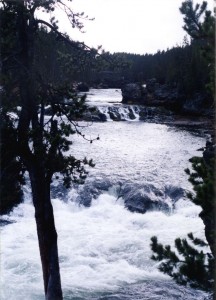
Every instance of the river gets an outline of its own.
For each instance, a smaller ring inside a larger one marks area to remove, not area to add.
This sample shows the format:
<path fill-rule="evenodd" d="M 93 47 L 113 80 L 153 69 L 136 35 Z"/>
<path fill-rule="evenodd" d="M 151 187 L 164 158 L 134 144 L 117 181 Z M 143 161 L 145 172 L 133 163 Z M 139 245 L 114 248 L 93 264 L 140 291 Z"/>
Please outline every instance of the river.
<path fill-rule="evenodd" d="M 100 139 L 90 144 L 78 136 L 72 135 L 73 144 L 70 152 L 81 158 L 85 156 L 94 160 L 96 166 L 90 169 L 85 185 L 79 187 L 75 186 L 67 191 L 61 187 L 60 179 L 53 182 L 52 199 L 59 241 L 59 251 L 62 285 L 65 300 L 108 300 L 165 299 L 204 300 L 206 296 L 204 292 L 175 284 L 172 279 L 158 271 L 158 263 L 151 260 L 150 240 L 151 236 L 157 236 L 161 243 L 173 245 L 176 237 L 186 237 L 187 233 L 192 232 L 199 238 L 204 238 L 204 225 L 198 216 L 200 208 L 192 204 L 185 196 L 186 191 L 192 188 L 183 169 L 190 167 L 189 158 L 195 155 L 200 156 L 198 149 L 205 145 L 206 137 L 199 131 L 191 131 L 173 126 L 142 121 L 137 118 L 132 120 L 116 122 L 110 120 L 106 122 L 96 122 L 82 129 L 86 136 L 91 139 L 99 135 Z M 18 206 L 8 215 L 1 218 L 9 223 L 1 227 L 1 300 L 40 300 L 44 299 L 41 267 L 36 232 L 36 228 L 30 190 L 28 184 L 24 189 L 25 197 L 24 202 Z M 120 103 L 122 97 L 118 90 L 90 90 L 86 102 L 103 109 L 113 105 L 124 110 Z M 139 199 L 147 199 L 147 211 L 143 214 L 136 212 L 132 212 L 125 207 L 125 203 L 135 202 Z M 149 201 L 155 205 L 149 206 Z M 87 124 L 81 121 L 82 126 Z"/>

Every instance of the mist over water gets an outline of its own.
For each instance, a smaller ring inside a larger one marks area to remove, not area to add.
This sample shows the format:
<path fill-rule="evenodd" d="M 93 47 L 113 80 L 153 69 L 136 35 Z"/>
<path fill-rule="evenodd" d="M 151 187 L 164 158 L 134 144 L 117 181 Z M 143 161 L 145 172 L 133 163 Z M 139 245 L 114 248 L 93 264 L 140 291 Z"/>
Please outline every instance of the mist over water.
<path fill-rule="evenodd" d="M 95 123 L 91 126 L 84 129 L 86 134 L 92 138 L 99 133 L 100 140 L 90 144 L 76 136 L 71 137 L 74 142 L 70 152 L 79 157 L 86 156 L 93 159 L 96 164 L 95 168 L 89 170 L 89 175 L 84 186 L 74 187 L 67 191 L 62 190 L 60 181 L 53 182 L 57 191 L 52 199 L 58 236 L 59 254 L 63 292 L 65 300 L 118 299 L 173 299 L 204 300 L 206 293 L 177 285 L 168 277 L 157 270 L 158 263 L 151 260 L 150 239 L 155 234 L 161 243 L 173 245 L 176 237 L 186 237 L 187 233 L 192 232 L 197 238 L 204 238 L 204 226 L 198 215 L 201 209 L 189 202 L 181 191 L 191 190 L 191 186 L 188 181 L 184 169 L 190 166 L 188 159 L 195 155 L 201 155 L 197 150 L 205 145 L 205 138 L 198 134 L 191 133 L 185 130 L 158 124 L 151 124 L 138 122 L 115 122 Z M 1 227 L 1 300 L 44 300 L 42 275 L 33 209 L 30 190 L 28 184 L 25 188 L 25 200 L 8 215 L 2 217 L 10 223 Z M 149 210 L 145 214 L 133 213 L 125 208 L 124 201 L 127 196 L 127 187 L 133 192 L 147 193 L 153 202 L 160 199 L 169 203 L 170 210 Z M 91 207 L 80 206 L 80 195 L 91 196 Z M 119 191 L 120 187 L 125 192 L 120 195 Z M 155 190 L 162 193 L 158 195 Z"/>

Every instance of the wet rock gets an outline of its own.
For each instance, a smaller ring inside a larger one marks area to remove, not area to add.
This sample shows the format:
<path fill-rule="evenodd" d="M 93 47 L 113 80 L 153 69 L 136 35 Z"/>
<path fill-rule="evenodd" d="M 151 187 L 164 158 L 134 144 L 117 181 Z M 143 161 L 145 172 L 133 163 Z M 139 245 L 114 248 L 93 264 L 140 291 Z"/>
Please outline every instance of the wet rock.
<path fill-rule="evenodd" d="M 107 120 L 107 119 L 106 115 L 101 112 L 96 108 L 93 112 L 88 112 L 83 115 L 83 120 L 89 122 L 106 122 Z"/>
<path fill-rule="evenodd" d="M 84 206 L 86 207 L 90 207 L 91 205 L 92 200 L 93 196 L 92 194 L 93 192 L 92 188 L 86 187 L 81 191 L 80 191 L 79 195 L 76 200 L 79 204 Z"/>
<path fill-rule="evenodd" d="M 99 111 L 98 115 L 100 119 L 100 121 L 104 122 L 108 120 L 107 119 L 106 115 L 100 112 Z"/>
<path fill-rule="evenodd" d="M 169 206 L 164 200 L 164 193 L 152 185 L 147 184 L 144 186 L 127 183 L 121 187 L 120 193 L 119 197 L 120 195 L 123 199 L 125 204 L 125 207 L 129 209 L 132 212 L 144 213 L 150 210 L 169 210 Z"/>
<path fill-rule="evenodd" d="M 141 85 L 136 83 L 131 83 L 124 85 L 121 90 L 122 94 L 123 100 L 122 98 L 122 103 L 126 103 L 131 104 L 129 103 L 134 103 L 142 101 L 143 95 L 143 89 Z"/>
<path fill-rule="evenodd" d="M 85 184 L 83 186 L 79 186 L 78 191 L 78 196 L 76 200 L 80 205 L 84 205 L 86 207 L 90 207 L 91 205 L 92 199 L 96 199 L 99 195 L 106 191 L 108 191 L 112 184 L 110 180 L 105 178 L 102 178 L 98 179 L 93 180 L 95 181 L 89 180 L 87 180 Z"/>
<path fill-rule="evenodd" d="M 106 122 L 107 120 L 107 118 L 105 114 L 98 112 L 98 114 L 96 114 L 90 115 L 92 116 L 88 119 L 89 120 L 85 119 L 86 121 L 101 122 Z"/>
<path fill-rule="evenodd" d="M 118 108 L 113 107 L 109 107 L 109 112 L 108 112 L 110 116 L 110 118 L 114 121 L 121 121 L 121 116 L 117 109 Z"/>
<path fill-rule="evenodd" d="M 133 110 L 129 107 L 129 112 L 128 116 L 130 120 L 132 120 L 136 119 L 136 115 L 135 117 Z"/>
<path fill-rule="evenodd" d="M 186 194 L 183 188 L 176 186 L 165 186 L 165 195 L 169 197 L 172 201 L 173 203 L 186 196 Z"/>
<path fill-rule="evenodd" d="M 51 184 L 51 198 L 56 198 L 65 199 L 68 192 L 68 189 L 62 184 L 62 180 L 61 178 L 59 182 L 55 181 L 55 184 Z"/>
<path fill-rule="evenodd" d="M 124 202 L 126 208 L 132 212 L 144 213 L 151 210 L 158 210 L 169 211 L 171 206 L 179 199 L 184 197 L 184 191 L 182 188 L 173 186 L 167 186 L 162 189 L 154 185 L 149 183 L 143 184 L 136 184 L 133 182 L 129 182 L 123 183 L 120 181 L 113 182 L 113 181 L 104 177 L 93 179 L 87 180 L 84 185 L 78 187 L 78 196 L 76 200 L 82 205 L 88 207 L 91 205 L 92 199 L 96 199 L 100 195 L 105 192 L 111 193 L 116 196 L 117 199 L 121 198 Z"/>
<path fill-rule="evenodd" d="M 4 226 L 14 223 L 14 221 L 4 220 L 0 220 L 0 226 Z"/>
<path fill-rule="evenodd" d="M 137 192 L 128 194 L 125 199 L 125 205 L 131 212 L 135 212 L 144 213 L 147 211 L 152 210 L 167 210 L 170 208 L 169 207 L 166 202 L 165 204 L 163 201 L 158 200 L 154 200 L 147 194 L 140 191 Z"/>

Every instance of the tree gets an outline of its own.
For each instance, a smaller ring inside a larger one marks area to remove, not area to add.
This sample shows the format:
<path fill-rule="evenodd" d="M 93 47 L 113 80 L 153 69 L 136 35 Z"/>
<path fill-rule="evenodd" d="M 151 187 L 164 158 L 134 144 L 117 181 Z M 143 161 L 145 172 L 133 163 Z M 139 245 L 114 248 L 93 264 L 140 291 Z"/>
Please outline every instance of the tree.
<path fill-rule="evenodd" d="M 82 43 L 74 42 L 67 36 L 59 31 L 55 18 L 51 18 L 49 22 L 36 18 L 36 11 L 40 9 L 48 13 L 54 12 L 58 7 L 66 12 L 72 26 L 82 30 L 83 25 L 80 19 L 88 19 L 83 13 L 74 13 L 69 6 L 71 1 L 51 0 L 27 0 L 11 1 L 1 0 L 1 54 L 2 74 L 1 78 L 2 90 L 1 114 L 7 119 L 13 111 L 17 116 L 17 126 L 11 127 L 13 138 L 13 147 L 15 151 L 13 158 L 19 165 L 19 171 L 26 170 L 30 178 L 37 230 L 44 283 L 45 296 L 47 300 L 59 300 L 63 298 L 62 293 L 59 266 L 57 240 L 57 234 L 55 226 L 53 211 L 50 195 L 50 185 L 54 174 L 58 172 L 62 174 L 65 186 L 69 186 L 72 181 L 80 183 L 84 181 L 87 173 L 84 166 L 88 165 L 93 166 L 93 162 L 86 159 L 78 160 L 73 156 L 64 154 L 69 150 L 71 143 L 68 138 L 70 134 L 77 133 L 84 137 L 79 126 L 76 121 L 86 109 L 84 97 L 79 98 L 71 86 L 66 85 L 62 82 L 54 84 L 51 80 L 44 80 L 44 73 L 37 67 L 35 41 L 42 25 L 47 27 L 55 36 L 58 41 L 79 50 L 85 50 L 92 55 L 96 55 L 96 50 L 92 50 Z M 48 119 L 45 115 L 45 108 L 50 104 L 51 115 Z"/>
<path fill-rule="evenodd" d="M 185 239 L 181 239 L 179 238 L 175 240 L 175 247 L 177 251 L 172 251 L 169 245 L 164 246 L 158 242 L 156 237 L 152 237 L 151 242 L 151 250 L 155 253 L 152 257 L 153 260 L 162 261 L 159 268 L 163 272 L 171 276 L 177 283 L 186 285 L 188 283 L 193 287 L 203 289 L 209 291 L 213 291 L 214 287 L 215 259 L 216 255 L 215 246 L 215 183 L 215 148 L 213 142 L 207 142 L 206 147 L 203 153 L 203 157 L 193 157 L 190 161 L 192 162 L 193 172 L 188 169 L 185 170 L 189 176 L 189 180 L 194 186 L 195 195 L 189 192 L 188 196 L 194 204 L 201 206 L 202 210 L 199 216 L 201 217 L 205 226 L 205 234 L 208 244 L 201 240 L 194 237 L 192 233 L 188 234 L 189 242 Z M 203 251 L 206 246 L 210 246 L 211 252 Z"/>
<path fill-rule="evenodd" d="M 159 270 L 168 275 L 172 277 L 178 284 L 185 285 L 189 284 L 193 288 L 197 288 L 209 291 L 213 291 L 213 279 L 214 269 L 213 256 L 209 253 L 204 253 L 203 248 L 209 245 L 199 239 L 194 237 L 192 233 L 189 233 L 187 239 L 181 239 L 179 238 L 175 240 L 175 251 L 173 251 L 169 245 L 164 246 L 158 242 L 157 237 L 151 237 L 151 250 L 155 253 L 151 258 L 156 261 L 162 261 L 159 267 Z M 196 246 L 203 247 L 200 251 Z"/>
<path fill-rule="evenodd" d="M 16 137 L 14 127 L 15 125 L 12 119 L 7 115 L 0 112 L 0 117 L 1 121 L 0 126 L 1 135 L 0 146 L 1 152 L 0 163 L 1 161 L 0 170 L 0 193 L 1 197 L 0 214 L 8 213 L 13 206 L 19 204 L 22 200 L 22 193 L 21 184 L 23 184 L 22 167 L 20 161 L 17 160 L 17 154 L 13 144 L 16 144 Z"/>
<path fill-rule="evenodd" d="M 199 45 L 202 55 L 205 59 L 208 66 L 209 78 L 209 82 L 207 86 L 212 93 L 214 98 L 215 85 L 214 83 L 215 69 L 214 70 L 215 63 L 215 52 L 214 48 L 215 40 L 215 17 L 211 15 L 211 11 L 207 10 L 207 2 L 203 0 L 202 4 L 196 4 L 194 8 L 193 4 L 193 0 L 185 0 L 180 8 L 180 12 L 184 15 L 184 20 L 185 24 L 183 28 L 189 35 L 192 39 L 192 43 L 193 42 Z"/>
<path fill-rule="evenodd" d="M 157 237 L 152 237 L 151 242 L 151 248 L 154 253 L 152 260 L 161 261 L 159 269 L 163 272 L 169 275 L 180 284 L 189 284 L 193 287 L 202 289 L 213 292 L 214 288 L 216 248 L 215 247 L 215 172 L 215 145 L 214 136 L 211 142 L 207 141 L 206 146 L 203 150 L 203 157 L 194 157 L 190 159 L 193 169 L 192 173 L 189 169 L 185 170 L 189 177 L 189 181 L 192 183 L 195 194 L 188 193 L 188 197 L 194 204 L 199 205 L 202 209 L 200 216 L 205 226 L 205 234 L 208 244 L 199 239 L 195 238 L 191 232 L 188 235 L 189 240 L 179 238 L 175 240 L 175 251 L 173 251 L 169 245 L 164 246 L 157 241 Z M 188 32 L 192 39 L 202 45 L 202 54 L 211 53 L 213 48 L 211 44 L 213 31 L 213 18 L 207 9 L 207 3 L 203 2 L 201 6 L 198 4 L 193 8 L 193 0 L 187 0 L 182 3 L 180 10 L 185 16 L 184 20 L 185 24 L 184 29 Z M 210 246 L 211 253 L 206 252 L 203 247 Z M 213 62 L 210 54 L 209 59 L 210 67 L 213 68 Z M 202 23 L 200 19 L 203 14 L 205 15 Z M 212 86 L 210 75 L 209 77 L 210 86 Z"/>

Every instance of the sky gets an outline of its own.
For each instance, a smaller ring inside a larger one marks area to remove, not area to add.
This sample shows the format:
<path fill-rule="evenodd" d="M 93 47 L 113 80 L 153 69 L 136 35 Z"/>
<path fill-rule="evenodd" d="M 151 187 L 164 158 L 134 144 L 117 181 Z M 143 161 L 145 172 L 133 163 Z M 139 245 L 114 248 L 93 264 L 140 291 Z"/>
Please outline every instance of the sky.
<path fill-rule="evenodd" d="M 65 16 L 59 12 L 57 16 L 60 21 L 60 29 L 66 32 L 75 40 L 84 41 L 88 46 L 95 47 L 102 45 L 104 50 L 111 52 L 123 52 L 143 54 L 146 53 L 154 53 L 160 50 L 165 50 L 177 45 L 181 45 L 186 32 L 182 29 L 183 23 L 183 17 L 180 12 L 179 9 L 183 0 L 73 0 L 71 6 L 74 11 L 80 12 L 84 11 L 88 16 L 96 19 L 93 21 L 85 21 L 84 26 L 85 33 L 80 33 L 77 29 L 72 29 Z M 207 0 L 209 9 L 213 10 L 213 0 Z M 194 3 L 201 3 L 203 0 L 194 0 Z"/>

